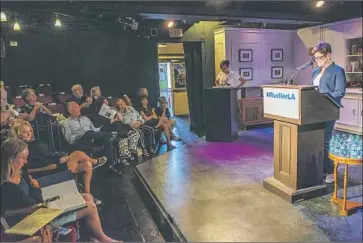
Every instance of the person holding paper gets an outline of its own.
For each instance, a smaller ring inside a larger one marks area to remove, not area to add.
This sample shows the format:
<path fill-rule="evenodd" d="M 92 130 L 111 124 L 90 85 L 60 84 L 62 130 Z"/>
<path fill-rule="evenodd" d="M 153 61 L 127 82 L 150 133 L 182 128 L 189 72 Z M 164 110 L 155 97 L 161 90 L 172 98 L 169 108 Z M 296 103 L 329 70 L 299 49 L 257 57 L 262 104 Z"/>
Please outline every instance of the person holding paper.
<path fill-rule="evenodd" d="M 318 86 L 321 93 L 326 93 L 330 95 L 337 103 L 341 104 L 341 99 L 345 96 L 346 88 L 346 83 L 345 72 L 343 68 L 335 64 L 332 60 L 332 49 L 330 44 L 325 42 L 321 42 L 316 45 L 311 51 L 314 59 L 318 67 L 313 71 L 312 78 L 312 84 Z M 332 134 L 334 127 L 336 121 L 330 121 L 325 123 L 324 138 L 324 172 L 326 175 L 325 183 L 330 183 L 334 182 L 333 167 L 333 161 L 329 159 L 328 155 L 329 149 L 329 144 Z"/>
<path fill-rule="evenodd" d="M 228 86 L 236 88 L 241 88 L 247 81 L 234 71 L 230 70 L 229 66 L 230 64 L 229 60 L 224 60 L 220 62 L 220 67 L 222 71 L 222 72 L 219 73 L 216 79 L 215 86 L 224 87 L 224 86 Z M 236 115 L 239 129 L 243 128 L 242 126 L 241 117 L 240 104 L 239 100 L 241 99 L 241 90 L 237 90 L 237 106 Z"/>
<path fill-rule="evenodd" d="M 20 172 L 27 163 L 29 152 L 27 144 L 22 140 L 15 138 L 11 138 L 4 142 L 1 147 L 1 214 L 4 215 L 5 211 L 19 209 L 32 206 L 36 209 L 42 207 L 46 207 L 42 200 L 42 193 L 38 181 L 25 173 Z M 83 194 L 87 207 L 78 211 L 65 214 L 54 220 L 54 224 L 61 222 L 64 224 L 79 220 L 83 220 L 85 226 L 91 237 L 101 242 L 118 242 L 108 236 L 103 232 L 97 208 L 93 201 L 93 198 L 91 194 Z M 23 218 L 15 217 L 8 223 L 14 225 Z"/>

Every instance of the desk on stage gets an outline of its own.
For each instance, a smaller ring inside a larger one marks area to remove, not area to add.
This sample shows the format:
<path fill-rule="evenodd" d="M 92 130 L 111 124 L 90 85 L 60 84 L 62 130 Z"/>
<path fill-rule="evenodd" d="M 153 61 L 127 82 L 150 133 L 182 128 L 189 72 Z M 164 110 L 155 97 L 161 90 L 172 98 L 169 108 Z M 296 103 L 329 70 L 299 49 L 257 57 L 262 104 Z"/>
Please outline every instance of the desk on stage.
<path fill-rule="evenodd" d="M 223 142 L 231 142 L 237 139 L 238 135 L 238 127 L 236 114 L 237 106 L 237 91 L 241 89 L 238 88 L 222 87 L 218 87 L 214 88 L 204 88 L 204 98 L 206 130 L 206 141 Z"/>

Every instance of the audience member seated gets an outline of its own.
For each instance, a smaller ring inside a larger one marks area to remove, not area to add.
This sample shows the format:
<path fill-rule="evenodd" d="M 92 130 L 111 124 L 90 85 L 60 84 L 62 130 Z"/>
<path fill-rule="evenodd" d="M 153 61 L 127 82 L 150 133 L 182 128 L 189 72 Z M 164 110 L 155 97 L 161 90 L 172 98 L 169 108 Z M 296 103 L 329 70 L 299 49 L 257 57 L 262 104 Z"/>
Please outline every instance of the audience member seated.
<path fill-rule="evenodd" d="M 92 168 L 96 168 L 105 164 L 108 158 L 104 157 L 97 159 L 91 158 L 83 152 L 79 151 L 75 151 L 68 155 L 64 153 L 56 151 L 52 149 L 45 143 L 39 140 L 35 140 L 33 134 L 33 129 L 30 124 L 25 122 L 15 124 L 12 128 L 12 132 L 13 136 L 22 140 L 28 144 L 29 153 L 28 163 L 25 167 L 25 169 L 35 169 L 48 166 L 54 164 L 57 166 L 56 171 L 63 170 L 68 170 L 75 174 L 81 174 L 83 180 L 85 193 L 90 193 L 91 182 L 92 174 Z"/>
<path fill-rule="evenodd" d="M 0 82 L 1 98 L 0 96 L 1 100 L 1 109 L 5 109 L 6 104 L 7 106 L 7 101 L 8 97 L 7 96 L 7 92 L 5 88 L 4 82 L 2 81 L 0 81 Z"/>
<path fill-rule="evenodd" d="M 107 159 L 111 164 L 113 163 L 113 141 L 116 135 L 110 132 L 100 131 L 100 128 L 96 128 L 89 118 L 81 115 L 80 106 L 75 102 L 67 102 L 67 108 L 70 115 L 62 124 L 62 131 L 67 142 L 71 145 L 74 150 L 80 150 L 86 152 L 91 151 L 94 145 L 104 146 L 104 152 Z M 109 166 L 112 171 L 114 169 L 113 164 Z"/>
<path fill-rule="evenodd" d="M 100 87 L 97 86 L 90 89 L 90 98 L 92 98 L 92 101 L 89 106 L 87 110 L 87 114 L 86 116 L 92 121 L 96 128 L 97 127 L 101 127 L 105 125 L 110 123 L 110 120 L 103 116 L 99 115 L 99 113 L 103 104 L 108 105 L 107 99 L 101 95 L 101 91 Z"/>
<path fill-rule="evenodd" d="M 153 126 L 146 125 L 145 122 L 138 112 L 131 106 L 127 106 L 123 99 L 117 98 L 115 104 L 115 108 L 118 112 L 119 118 L 123 123 L 128 125 L 136 131 L 137 131 L 140 136 L 140 144 L 143 150 L 144 156 L 149 157 L 151 153 L 155 153 L 155 144 L 156 146 L 155 137 L 155 127 Z"/>
<path fill-rule="evenodd" d="M 78 104 L 79 105 L 83 115 L 87 114 L 88 113 L 87 109 L 92 103 L 92 98 L 84 96 L 83 88 L 81 85 L 77 84 L 73 86 L 72 87 L 72 94 L 67 101 L 67 103 L 71 101 L 72 101 Z"/>
<path fill-rule="evenodd" d="M 168 125 L 168 120 L 164 117 L 159 119 L 155 113 L 155 109 L 149 106 L 148 104 L 148 100 L 147 96 L 143 95 L 142 97 L 141 95 L 141 106 L 139 111 L 141 116 L 145 121 L 145 125 L 147 125 L 152 127 L 159 128 L 160 127 L 163 131 L 167 141 L 168 150 L 174 149 L 176 147 L 171 144 L 171 134 L 170 129 Z"/>
<path fill-rule="evenodd" d="M 42 193 L 39 187 L 39 183 L 29 175 L 21 172 L 22 168 L 26 164 L 29 153 L 27 144 L 20 139 L 12 138 L 4 142 L 1 147 L 1 211 L 2 215 L 9 210 L 19 209 L 35 205 L 40 203 L 44 205 L 42 199 Z M 89 235 L 96 240 L 102 242 L 117 242 L 117 241 L 109 237 L 103 232 L 97 208 L 93 201 L 93 198 L 91 194 L 82 194 L 87 204 L 87 207 L 78 211 L 61 215 L 53 221 L 53 224 L 61 226 L 61 225 L 79 220 L 83 221 Z M 8 224 L 13 225 L 20 221 L 22 218 L 18 217 L 14 217 Z"/>
<path fill-rule="evenodd" d="M 25 102 L 26 103 L 24 106 L 20 107 L 22 111 L 29 115 L 26 117 L 30 122 L 34 121 L 37 115 L 48 115 L 43 117 L 50 118 L 48 117 L 52 116 L 52 112 L 48 109 L 41 103 L 37 101 L 37 97 L 34 90 L 28 88 L 22 91 L 22 98 Z"/>
<path fill-rule="evenodd" d="M 141 101 L 143 96 L 146 96 L 148 99 L 148 90 L 145 88 L 142 88 L 138 89 L 136 96 L 136 100 L 135 101 L 137 102 L 133 102 L 136 104 L 134 104 L 136 109 L 139 110 L 140 110 L 141 106 L 142 106 Z"/>
<path fill-rule="evenodd" d="M 171 114 L 169 110 L 167 101 L 165 97 L 163 96 L 159 98 L 159 104 L 160 106 L 155 109 L 155 113 L 159 119 L 164 118 L 168 119 L 167 120 L 167 123 L 169 127 L 171 135 L 171 138 L 176 141 L 180 141 L 182 140 L 178 137 L 174 135 L 173 131 L 172 131 L 175 126 L 176 122 L 175 120 L 171 118 Z"/>
<path fill-rule="evenodd" d="M 133 104 L 131 98 L 126 94 L 124 94 L 123 97 L 123 99 L 127 106 L 129 106 L 133 107 Z"/>

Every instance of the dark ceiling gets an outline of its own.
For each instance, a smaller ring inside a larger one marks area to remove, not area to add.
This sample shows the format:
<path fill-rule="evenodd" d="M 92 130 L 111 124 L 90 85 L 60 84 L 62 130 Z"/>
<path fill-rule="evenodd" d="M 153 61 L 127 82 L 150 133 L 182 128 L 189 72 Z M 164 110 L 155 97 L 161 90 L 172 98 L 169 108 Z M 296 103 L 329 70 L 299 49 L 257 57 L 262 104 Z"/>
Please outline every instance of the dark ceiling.
<path fill-rule="evenodd" d="M 18 21 L 25 26 L 39 26 L 54 23 L 55 14 L 63 21 L 70 25 L 77 25 L 92 26 L 96 25 L 111 26 L 116 23 L 118 18 L 131 17 L 141 21 L 181 20 L 185 25 L 190 25 L 197 21 L 204 20 L 215 20 L 224 21 L 228 25 L 232 25 L 241 26 L 241 23 L 262 23 L 271 28 L 270 26 L 283 28 L 294 29 L 324 23 L 338 21 L 362 16 L 362 1 L 328 1 L 320 8 L 315 8 L 315 1 L 188 1 L 88 1 L 1 1 L 1 10 L 4 11 L 13 19 L 17 16 Z M 250 27 L 244 25 L 241 27 Z"/>

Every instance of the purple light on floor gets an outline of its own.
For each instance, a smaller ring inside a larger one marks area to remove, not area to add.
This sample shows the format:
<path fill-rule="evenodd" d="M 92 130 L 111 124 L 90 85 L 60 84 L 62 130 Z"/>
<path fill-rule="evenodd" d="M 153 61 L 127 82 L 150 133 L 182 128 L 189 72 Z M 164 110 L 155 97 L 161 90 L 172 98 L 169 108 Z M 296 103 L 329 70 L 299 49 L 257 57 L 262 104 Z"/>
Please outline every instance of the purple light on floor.
<path fill-rule="evenodd" d="M 255 158 L 261 156 L 267 155 L 271 155 L 272 151 L 269 146 L 263 146 L 254 144 L 242 143 L 227 143 L 215 142 L 211 142 L 196 148 L 192 151 L 192 155 L 200 158 L 204 160 L 223 160 L 232 161 L 237 160 L 241 158 Z"/>

